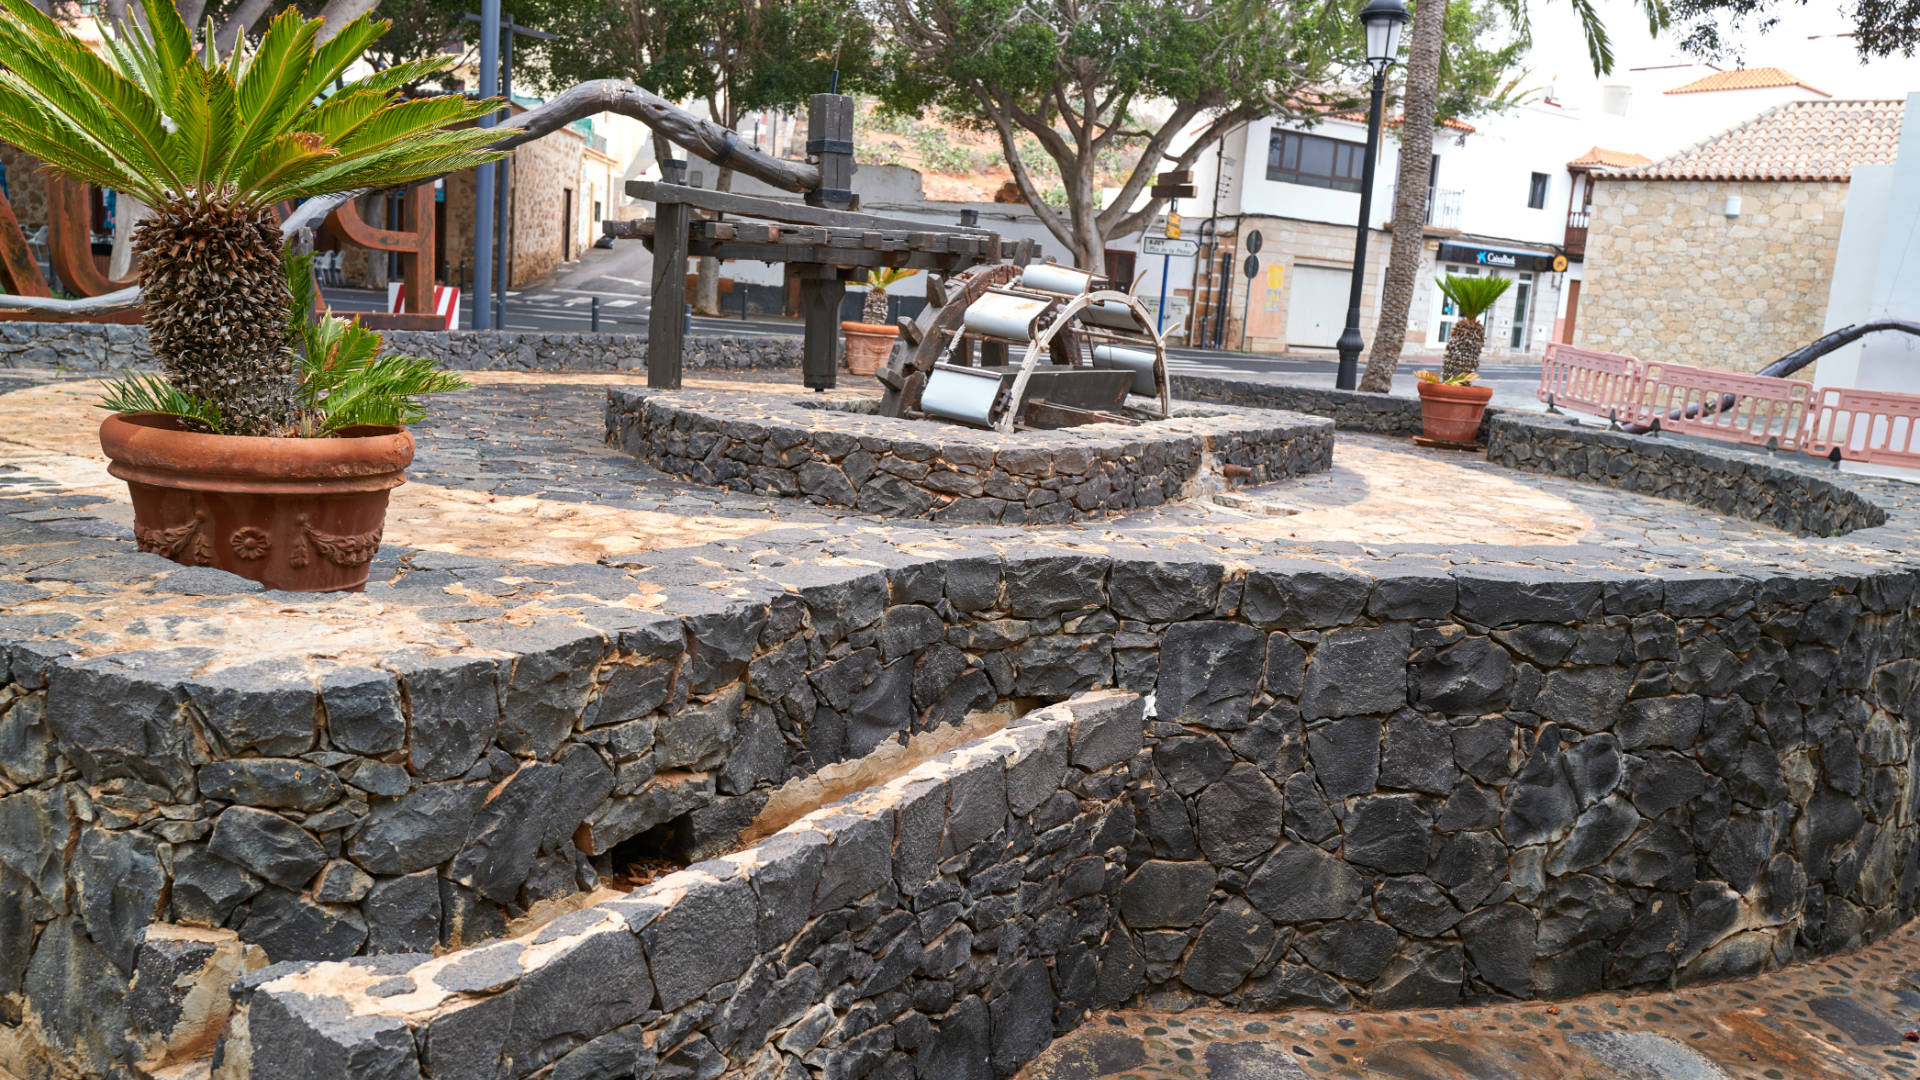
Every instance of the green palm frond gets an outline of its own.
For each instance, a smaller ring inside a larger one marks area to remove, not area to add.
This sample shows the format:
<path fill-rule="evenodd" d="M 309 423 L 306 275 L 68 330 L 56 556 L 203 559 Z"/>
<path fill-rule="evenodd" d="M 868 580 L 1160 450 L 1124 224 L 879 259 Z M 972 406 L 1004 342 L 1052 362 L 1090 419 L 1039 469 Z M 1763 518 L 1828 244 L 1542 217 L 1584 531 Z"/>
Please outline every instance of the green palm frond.
<path fill-rule="evenodd" d="M 1475 276 L 1448 275 L 1434 279 L 1443 294 L 1452 301 L 1462 317 L 1477 319 L 1494 305 L 1513 283 L 1512 279 L 1498 276 Z"/>
<path fill-rule="evenodd" d="M 316 291 L 311 271 L 311 255 L 287 260 L 288 286 L 294 297 L 288 339 L 303 356 L 301 394 L 305 433 L 319 435 L 359 426 L 405 426 L 423 420 L 427 410 L 420 396 L 466 389 L 470 384 L 460 376 L 438 370 L 435 360 L 401 355 L 380 355 L 381 335 L 357 322 L 329 314 L 311 321 L 305 315 L 312 310 Z"/>
<path fill-rule="evenodd" d="M 478 129 L 448 130 L 489 113 L 498 103 L 451 96 L 402 100 L 398 89 L 446 67 L 454 58 L 436 57 L 404 64 L 335 89 L 335 85 L 389 25 L 363 15 L 322 43 L 320 19 L 304 19 L 292 7 L 274 18 L 254 46 L 242 41 L 224 56 L 216 54 L 210 27 L 198 46 L 170 0 L 139 0 L 143 17 L 102 25 L 106 48 L 97 52 L 25 0 L 0 0 L 0 136 L 77 179 L 120 190 L 153 206 L 204 206 L 216 201 L 241 210 L 358 187 L 395 185 L 496 160 L 501 154 L 485 149 L 499 134 Z"/>
<path fill-rule="evenodd" d="M 150 374 L 128 374 L 108 381 L 97 406 L 115 413 L 150 413 L 177 417 L 191 429 L 214 434 L 224 434 L 224 420 L 216 405 L 181 391 L 162 376 Z"/>

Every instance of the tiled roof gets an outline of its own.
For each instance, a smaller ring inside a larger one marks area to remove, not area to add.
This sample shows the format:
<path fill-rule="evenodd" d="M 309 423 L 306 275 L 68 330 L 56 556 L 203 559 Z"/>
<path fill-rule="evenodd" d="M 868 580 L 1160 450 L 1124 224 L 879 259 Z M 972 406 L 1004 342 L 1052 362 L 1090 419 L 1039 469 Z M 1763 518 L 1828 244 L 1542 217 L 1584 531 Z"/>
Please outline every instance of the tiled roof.
<path fill-rule="evenodd" d="M 1783 69 L 1776 67 L 1721 71 L 1687 84 L 1665 91 L 1666 94 L 1675 94 L 1798 86 L 1826 97 L 1832 96 L 1807 84 Z"/>
<path fill-rule="evenodd" d="M 1595 146 L 1588 151 L 1567 163 L 1569 167 L 1595 167 L 1625 169 L 1630 169 L 1652 164 L 1652 159 L 1635 153 L 1610 150 Z"/>
<path fill-rule="evenodd" d="M 1600 174 L 1601 178 L 1627 179 L 1847 181 L 1855 164 L 1891 164 L 1897 155 L 1904 103 L 1899 101 L 1796 101 L 1769 110 L 1741 125 L 1648 166 Z"/>

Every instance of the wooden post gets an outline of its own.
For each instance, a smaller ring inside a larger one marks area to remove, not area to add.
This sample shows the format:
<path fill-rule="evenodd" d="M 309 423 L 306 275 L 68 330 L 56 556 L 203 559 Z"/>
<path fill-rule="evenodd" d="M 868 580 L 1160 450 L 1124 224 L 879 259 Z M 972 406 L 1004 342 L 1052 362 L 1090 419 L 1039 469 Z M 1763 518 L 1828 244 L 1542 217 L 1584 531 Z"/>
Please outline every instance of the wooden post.
<path fill-rule="evenodd" d="M 818 391 L 835 388 L 840 338 L 839 325 L 846 287 L 836 267 L 810 264 L 800 267 L 800 305 L 804 324 L 803 369 L 804 386 Z"/>
<path fill-rule="evenodd" d="M 808 155 L 817 159 L 820 172 L 820 185 L 806 194 L 806 202 L 812 205 L 847 209 L 855 204 L 851 186 L 854 169 L 854 100 L 851 96 L 832 94 L 814 94 L 809 99 Z"/>
<path fill-rule="evenodd" d="M 402 252 L 400 260 L 406 295 L 405 310 L 416 313 L 435 314 L 435 276 L 437 269 L 435 241 L 435 189 L 432 181 L 414 185 L 403 194 L 402 229 L 413 235 L 414 241 L 410 250 Z"/>
<path fill-rule="evenodd" d="M 689 209 L 685 202 L 656 201 L 651 299 L 648 327 L 647 368 L 649 388 L 675 391 L 682 385 Z M 662 161 L 662 180 L 669 184 L 685 183 L 686 161 Z"/>

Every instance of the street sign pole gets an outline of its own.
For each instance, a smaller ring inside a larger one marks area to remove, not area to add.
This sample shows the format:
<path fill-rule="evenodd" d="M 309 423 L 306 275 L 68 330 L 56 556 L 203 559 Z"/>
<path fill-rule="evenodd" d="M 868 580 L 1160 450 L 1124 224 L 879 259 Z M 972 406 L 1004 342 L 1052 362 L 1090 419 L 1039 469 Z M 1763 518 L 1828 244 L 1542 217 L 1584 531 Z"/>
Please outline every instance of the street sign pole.
<path fill-rule="evenodd" d="M 490 165 L 481 165 L 475 171 L 474 225 L 473 325 L 476 330 L 493 329 L 491 308 L 494 210 L 494 168 Z M 479 95 L 491 99 L 497 92 L 497 67 L 501 12 L 501 0 L 482 0 L 480 18 Z M 495 117 L 490 114 L 479 118 L 480 127 L 495 127 Z"/>
<path fill-rule="evenodd" d="M 1251 286 L 1259 270 L 1259 261 L 1256 254 L 1249 254 L 1245 260 L 1244 273 L 1247 281 L 1243 303 L 1242 336 L 1239 351 L 1245 352 L 1250 318 Z"/>
<path fill-rule="evenodd" d="M 1159 301 L 1156 320 L 1156 333 L 1163 335 L 1164 331 L 1171 254 L 1163 254 L 1163 262 Z M 1177 212 L 1177 199 L 1170 204 L 1170 212 Z"/>

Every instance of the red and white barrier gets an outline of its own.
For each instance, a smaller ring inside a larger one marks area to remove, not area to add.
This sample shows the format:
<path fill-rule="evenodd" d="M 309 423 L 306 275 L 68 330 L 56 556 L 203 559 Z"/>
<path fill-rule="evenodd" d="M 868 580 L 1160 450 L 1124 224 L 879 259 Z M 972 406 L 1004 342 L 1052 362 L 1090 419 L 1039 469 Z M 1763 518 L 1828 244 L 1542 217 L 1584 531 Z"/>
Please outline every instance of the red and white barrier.
<path fill-rule="evenodd" d="M 1545 355 L 1537 397 L 1557 407 L 1593 414 L 1642 429 L 1658 419 L 1661 430 L 1739 444 L 1804 450 L 1808 454 L 1829 458 L 1837 450 L 1842 460 L 1920 469 L 1920 395 L 1839 387 L 1815 388 L 1810 382 L 1656 362 L 1645 363 L 1628 356 L 1553 343 Z"/>
<path fill-rule="evenodd" d="M 1800 447 L 1809 454 L 1825 457 L 1838 448 L 1842 459 L 1882 465 L 1920 467 L 1920 395 L 1839 387 L 1821 387 L 1806 423 Z"/>
<path fill-rule="evenodd" d="M 1605 417 L 1618 412 L 1623 418 L 1628 404 L 1633 398 L 1638 366 L 1633 358 L 1555 343 L 1549 345 L 1543 363 L 1538 399 L 1556 406 Z"/>
<path fill-rule="evenodd" d="M 1646 363 L 1639 374 L 1630 411 L 1623 411 L 1622 417 L 1642 426 L 1658 420 L 1662 430 L 1763 447 L 1772 439 L 1780 449 L 1793 449 L 1798 443 L 1814 390 L 1811 382 L 1662 363 Z"/>
<path fill-rule="evenodd" d="M 434 313 L 444 319 L 448 330 L 459 330 L 459 302 L 461 291 L 458 287 L 436 285 L 434 291 Z M 402 282 L 390 282 L 388 286 L 389 312 L 395 314 L 405 313 L 405 299 Z"/>

